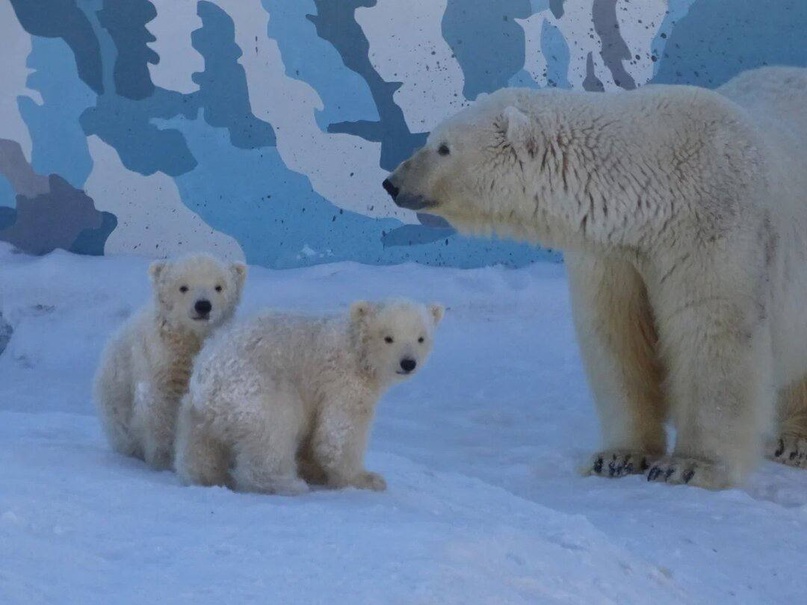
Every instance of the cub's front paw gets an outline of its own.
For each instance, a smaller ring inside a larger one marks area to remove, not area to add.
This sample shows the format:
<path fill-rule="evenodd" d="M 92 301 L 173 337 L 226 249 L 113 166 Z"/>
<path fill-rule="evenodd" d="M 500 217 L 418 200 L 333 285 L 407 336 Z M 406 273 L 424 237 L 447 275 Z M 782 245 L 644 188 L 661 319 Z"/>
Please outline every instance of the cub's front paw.
<path fill-rule="evenodd" d="M 588 465 L 582 469 L 583 474 L 612 478 L 618 478 L 633 474 L 643 474 L 657 457 L 637 450 L 616 449 L 600 451 L 593 455 Z"/>
<path fill-rule="evenodd" d="M 771 460 L 790 466 L 801 468 L 807 468 L 807 438 L 796 436 L 782 436 L 773 443 L 769 445 L 766 451 L 766 456 Z"/>
<path fill-rule="evenodd" d="M 366 489 L 374 491 L 385 491 L 387 486 L 385 479 L 378 473 L 367 471 L 363 471 L 351 480 L 350 484 L 355 487 L 361 489 Z"/>
<path fill-rule="evenodd" d="M 685 484 L 713 490 L 725 489 L 731 486 L 730 473 L 721 465 L 697 459 L 675 456 L 666 457 L 652 465 L 647 474 L 648 481 L 672 484 Z"/>

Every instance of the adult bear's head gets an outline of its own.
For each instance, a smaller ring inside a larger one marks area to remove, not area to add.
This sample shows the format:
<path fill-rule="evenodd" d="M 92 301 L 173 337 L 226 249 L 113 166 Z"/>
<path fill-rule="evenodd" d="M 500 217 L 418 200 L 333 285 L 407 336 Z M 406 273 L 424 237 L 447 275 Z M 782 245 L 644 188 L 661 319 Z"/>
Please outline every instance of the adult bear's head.
<path fill-rule="evenodd" d="M 397 167 L 382 184 L 384 188 L 399 207 L 443 217 L 463 232 L 487 234 L 493 231 L 523 239 L 544 239 L 532 228 L 525 228 L 525 221 L 536 218 L 536 194 L 550 185 L 549 178 L 561 159 L 556 138 L 548 134 L 555 131 L 551 111 L 536 111 L 536 91 L 516 89 L 503 89 L 482 99 L 439 124 L 431 133 L 425 145 Z M 542 91 L 547 99 L 557 99 L 558 91 Z"/>

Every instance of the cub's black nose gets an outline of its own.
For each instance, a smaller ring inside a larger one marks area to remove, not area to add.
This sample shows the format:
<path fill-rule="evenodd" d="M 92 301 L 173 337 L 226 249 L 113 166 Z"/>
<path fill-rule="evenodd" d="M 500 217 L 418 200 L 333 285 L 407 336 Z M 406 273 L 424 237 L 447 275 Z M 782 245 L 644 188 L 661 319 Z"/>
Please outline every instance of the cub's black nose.
<path fill-rule="evenodd" d="M 194 306 L 194 310 L 201 315 L 205 315 L 209 314 L 212 309 L 212 305 L 209 300 L 203 299 L 199 299 L 201 300 L 197 300 Z"/>
<path fill-rule="evenodd" d="M 408 373 L 414 370 L 417 364 L 415 360 L 406 358 L 400 361 L 400 365 L 403 370 Z"/>
<path fill-rule="evenodd" d="M 394 201 L 399 193 L 399 188 L 394 186 L 389 179 L 385 179 L 382 184 L 386 192 L 391 196 Z"/>

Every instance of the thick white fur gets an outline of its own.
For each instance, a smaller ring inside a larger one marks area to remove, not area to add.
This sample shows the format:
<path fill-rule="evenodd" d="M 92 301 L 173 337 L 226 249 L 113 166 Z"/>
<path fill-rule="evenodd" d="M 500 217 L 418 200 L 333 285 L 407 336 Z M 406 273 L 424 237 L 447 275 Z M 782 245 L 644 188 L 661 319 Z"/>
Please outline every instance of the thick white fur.
<path fill-rule="evenodd" d="M 435 128 L 424 147 L 389 176 L 398 204 L 443 216 L 465 232 L 497 232 L 565 249 L 578 339 L 601 421 L 604 445 L 589 469 L 596 474 L 615 477 L 649 468 L 648 479 L 720 489 L 741 482 L 757 460 L 774 419 L 777 395 L 781 437 L 774 440 L 770 455 L 789 464 L 807 463 L 807 162 L 807 69 L 764 68 L 744 73 L 715 91 L 685 86 L 649 86 L 627 93 L 509 90 L 498 91 Z M 671 418 L 677 433 L 674 449 L 668 455 L 663 422 Z"/>
<path fill-rule="evenodd" d="M 377 490 L 386 488 L 382 476 L 364 469 L 363 460 L 372 418 L 379 398 L 388 387 L 404 378 L 403 367 L 414 362 L 418 370 L 431 352 L 434 328 L 443 316 L 443 308 L 437 304 L 427 307 L 404 301 L 391 301 L 381 304 L 355 302 L 347 319 L 336 317 L 319 318 L 268 312 L 224 330 L 206 343 L 194 368 L 188 393 L 181 405 L 176 444 L 176 471 L 187 484 L 224 485 L 242 491 L 288 494 L 307 492 L 309 482 L 336 488 L 348 486 Z"/>
<path fill-rule="evenodd" d="M 155 261 L 150 267 L 154 298 L 153 302 L 127 321 L 105 347 L 95 378 L 94 397 L 104 430 L 112 447 L 122 454 L 143 459 L 155 469 L 171 468 L 175 427 L 180 399 L 187 389 L 193 360 L 207 336 L 231 317 L 239 301 L 246 274 L 246 266 L 241 263 L 226 265 L 209 255 L 197 254 L 170 261 Z M 198 300 L 207 300 L 213 305 L 206 320 L 194 308 Z"/>

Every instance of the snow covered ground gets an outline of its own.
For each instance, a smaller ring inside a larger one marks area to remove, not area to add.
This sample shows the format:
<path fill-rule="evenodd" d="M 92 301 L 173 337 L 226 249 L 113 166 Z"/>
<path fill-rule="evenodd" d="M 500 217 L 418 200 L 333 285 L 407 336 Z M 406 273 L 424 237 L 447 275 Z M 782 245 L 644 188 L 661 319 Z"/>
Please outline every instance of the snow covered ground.
<path fill-rule="evenodd" d="M 574 471 L 597 445 L 597 425 L 573 337 L 564 272 L 560 265 L 540 264 L 524 269 L 453 270 L 418 266 L 370 267 L 346 263 L 280 272 L 251 268 L 242 314 L 267 306 L 311 310 L 339 310 L 355 299 L 401 294 L 449 306 L 438 332 L 434 354 L 420 375 L 394 388 L 380 404 L 367 466 L 384 474 L 390 487 L 386 493 L 318 491 L 298 498 L 237 494 L 218 488 L 183 487 L 171 472 L 155 473 L 140 462 L 111 453 L 103 439 L 90 400 L 91 379 L 104 339 L 148 297 L 147 260 L 131 257 L 88 258 L 57 252 L 39 259 L 18 255 L 0 246 L 0 309 L 15 331 L 0 361 L 0 600 L 2 604 L 244 603 L 311 604 L 710 603 L 801 603 L 807 598 L 807 473 L 764 462 L 746 488 L 719 493 L 647 483 L 641 476 L 613 480 L 581 477 Z"/>

